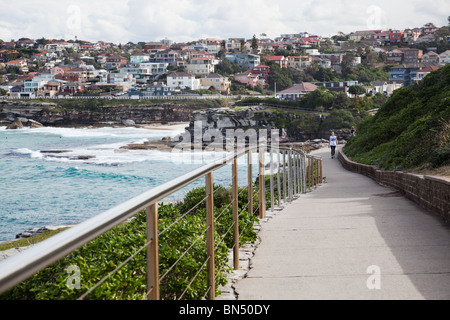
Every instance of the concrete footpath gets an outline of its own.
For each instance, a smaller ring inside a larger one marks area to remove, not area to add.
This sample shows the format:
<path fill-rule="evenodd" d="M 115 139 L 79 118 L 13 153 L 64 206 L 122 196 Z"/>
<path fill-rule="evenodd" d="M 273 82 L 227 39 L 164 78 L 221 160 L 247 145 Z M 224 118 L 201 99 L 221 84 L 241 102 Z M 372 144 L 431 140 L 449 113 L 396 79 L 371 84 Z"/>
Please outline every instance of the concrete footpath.
<path fill-rule="evenodd" d="M 233 284 L 239 300 L 365 300 L 450 299 L 450 226 L 443 223 L 438 216 L 422 209 L 392 189 L 381 186 L 368 177 L 347 171 L 341 165 L 338 159 L 330 159 L 330 150 L 326 148 L 313 153 L 324 157 L 324 173 L 327 183 L 310 193 L 302 195 L 263 225 L 259 234 L 261 241 L 251 261 L 251 268 L 244 279 Z"/>

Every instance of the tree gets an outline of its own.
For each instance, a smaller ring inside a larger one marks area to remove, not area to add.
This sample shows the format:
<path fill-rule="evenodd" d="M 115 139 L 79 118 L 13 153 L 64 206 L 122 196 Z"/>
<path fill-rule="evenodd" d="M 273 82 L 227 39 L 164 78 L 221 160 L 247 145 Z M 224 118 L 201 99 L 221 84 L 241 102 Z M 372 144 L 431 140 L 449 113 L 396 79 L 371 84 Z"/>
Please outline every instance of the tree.
<path fill-rule="evenodd" d="M 348 92 L 353 95 L 361 95 L 366 93 L 366 91 L 363 86 L 358 85 L 354 85 L 349 87 Z"/>
<path fill-rule="evenodd" d="M 347 52 L 344 56 L 342 61 L 341 64 L 341 68 L 342 74 L 346 77 L 350 74 L 352 70 L 352 66 L 355 56 L 355 54 L 351 52 Z"/>
<path fill-rule="evenodd" d="M 255 35 L 253 35 L 251 47 L 256 54 L 258 47 L 258 43 Z"/>

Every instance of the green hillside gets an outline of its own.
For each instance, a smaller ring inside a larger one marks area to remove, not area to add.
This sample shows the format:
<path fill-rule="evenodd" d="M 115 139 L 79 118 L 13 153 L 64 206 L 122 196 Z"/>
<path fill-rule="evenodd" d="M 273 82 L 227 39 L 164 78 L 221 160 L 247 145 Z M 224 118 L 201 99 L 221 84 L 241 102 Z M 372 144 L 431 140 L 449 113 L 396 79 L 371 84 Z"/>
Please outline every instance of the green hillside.
<path fill-rule="evenodd" d="M 381 108 L 377 114 L 367 118 L 358 125 L 357 136 L 347 143 L 344 149 L 345 154 L 355 161 L 367 164 L 373 164 L 388 170 L 408 170 L 427 167 L 434 168 L 450 165 L 450 64 L 426 76 L 420 83 L 397 90 Z"/>

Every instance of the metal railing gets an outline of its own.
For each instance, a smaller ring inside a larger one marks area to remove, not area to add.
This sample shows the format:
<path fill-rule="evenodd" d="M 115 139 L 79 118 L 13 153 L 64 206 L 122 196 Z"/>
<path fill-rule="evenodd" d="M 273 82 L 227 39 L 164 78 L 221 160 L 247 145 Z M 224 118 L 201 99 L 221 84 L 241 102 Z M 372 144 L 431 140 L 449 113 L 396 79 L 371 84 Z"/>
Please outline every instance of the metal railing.
<path fill-rule="evenodd" d="M 147 281 L 146 298 L 153 300 L 160 300 L 160 282 L 167 274 L 159 276 L 159 237 L 163 231 L 158 231 L 158 211 L 159 201 L 200 179 L 205 178 L 206 192 L 204 199 L 198 205 L 206 202 L 206 242 L 207 258 L 196 275 L 206 266 L 207 276 L 207 291 L 205 295 L 207 299 L 215 299 L 216 286 L 215 275 L 215 253 L 214 224 L 215 220 L 214 205 L 214 172 L 231 163 L 232 167 L 232 199 L 231 203 L 233 220 L 229 230 L 233 235 L 233 269 L 239 269 L 239 236 L 244 230 L 239 230 L 238 181 L 238 159 L 247 155 L 248 186 L 240 192 L 248 191 L 248 202 L 245 209 L 250 213 L 255 214 L 259 211 L 259 219 L 264 218 L 266 209 L 266 187 L 270 194 L 270 211 L 292 202 L 297 195 L 311 190 L 322 183 L 322 161 L 320 157 L 316 157 L 290 149 L 265 147 L 249 148 L 234 152 L 222 159 L 206 165 L 180 177 L 163 184 L 56 235 L 26 250 L 6 259 L 0 263 L 0 295 L 11 288 L 76 250 L 85 244 L 131 218 L 143 210 L 146 212 L 147 239 L 145 245 L 109 273 L 78 299 L 83 299 L 141 251 L 147 251 Z M 258 208 L 253 209 L 254 190 L 252 159 L 254 153 L 258 153 L 258 190 Z M 271 157 L 266 171 L 265 155 Z M 269 180 L 266 186 L 266 175 L 269 175 Z"/>

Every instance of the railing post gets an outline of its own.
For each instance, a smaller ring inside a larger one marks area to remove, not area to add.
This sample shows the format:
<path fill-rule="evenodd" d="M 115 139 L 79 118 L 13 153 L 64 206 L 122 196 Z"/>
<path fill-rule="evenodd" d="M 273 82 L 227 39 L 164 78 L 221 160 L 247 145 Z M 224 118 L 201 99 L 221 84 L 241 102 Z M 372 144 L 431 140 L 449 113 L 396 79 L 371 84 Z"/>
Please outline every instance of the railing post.
<path fill-rule="evenodd" d="M 147 284 L 148 300 L 160 300 L 159 279 L 159 251 L 158 222 L 158 205 L 159 204 L 155 203 L 146 208 L 147 240 L 148 243 L 147 248 Z"/>
<path fill-rule="evenodd" d="M 320 161 L 319 159 L 320 167 L 320 184 L 323 184 L 323 163 L 322 158 Z"/>
<path fill-rule="evenodd" d="M 296 154 L 294 150 L 292 153 L 292 166 L 293 176 L 292 175 L 293 194 L 294 198 L 297 193 L 297 174 L 296 169 L 297 171 L 296 162 Z"/>
<path fill-rule="evenodd" d="M 232 202 L 233 224 L 233 240 L 234 244 L 233 249 L 233 256 L 234 268 L 235 270 L 239 269 L 239 223 L 238 200 L 238 178 L 237 161 L 237 157 L 233 159 L 232 170 Z"/>
<path fill-rule="evenodd" d="M 301 194 L 302 192 L 302 167 L 301 158 L 301 154 L 300 152 L 297 156 L 298 168 L 298 193 Z"/>
<path fill-rule="evenodd" d="M 320 174 L 319 161 L 318 159 L 315 159 L 315 166 L 316 170 L 315 168 L 316 175 L 315 173 L 316 181 L 316 188 L 319 184 L 319 178 Z"/>
<path fill-rule="evenodd" d="M 248 212 L 252 214 L 253 214 L 253 177 L 252 170 L 253 172 L 252 165 L 252 153 L 250 150 L 248 153 Z"/>
<path fill-rule="evenodd" d="M 270 186 L 271 204 L 271 209 L 272 214 L 274 210 L 274 188 L 273 173 L 274 175 L 273 168 L 273 148 L 271 148 L 270 151 Z"/>
<path fill-rule="evenodd" d="M 312 157 L 308 158 L 309 168 L 309 179 L 308 177 L 309 185 L 309 189 L 312 190 L 313 184 L 313 173 L 312 158 L 310 158 Z"/>
<path fill-rule="evenodd" d="M 278 148 L 277 153 L 277 161 L 278 165 L 277 176 L 277 182 L 278 206 L 279 208 L 281 205 L 281 176 L 280 178 L 281 170 L 280 154 L 280 150 Z"/>
<path fill-rule="evenodd" d="M 209 289 L 208 294 L 208 300 L 215 300 L 215 272 L 214 235 L 214 201 L 213 178 L 213 173 L 211 172 L 206 175 L 205 179 L 206 185 L 206 210 L 207 244 L 207 256 L 208 260 L 207 265 L 207 284 Z"/>
<path fill-rule="evenodd" d="M 292 154 L 292 150 L 289 150 L 288 153 L 288 190 L 289 202 L 292 202 L 292 162 L 292 157 L 291 159 Z"/>
<path fill-rule="evenodd" d="M 287 187 L 286 183 L 287 177 L 286 178 L 287 173 L 286 166 L 286 151 L 283 151 L 283 188 L 284 202 L 286 205 L 287 201 Z"/>
<path fill-rule="evenodd" d="M 263 219 L 265 215 L 265 185 L 264 164 L 264 151 L 262 147 L 260 145 L 259 150 L 259 207 L 260 219 Z"/>
<path fill-rule="evenodd" d="M 306 182 L 306 154 L 303 154 L 301 159 L 302 163 L 302 192 L 305 193 L 306 193 L 307 189 Z"/>
<path fill-rule="evenodd" d="M 297 194 L 299 194 L 301 193 L 300 178 L 300 167 L 299 156 L 298 152 L 295 156 L 296 165 L 297 169 L 296 173 L 297 173 L 296 179 L 297 185 Z"/>

